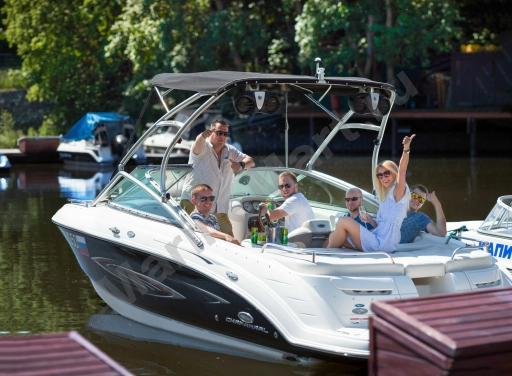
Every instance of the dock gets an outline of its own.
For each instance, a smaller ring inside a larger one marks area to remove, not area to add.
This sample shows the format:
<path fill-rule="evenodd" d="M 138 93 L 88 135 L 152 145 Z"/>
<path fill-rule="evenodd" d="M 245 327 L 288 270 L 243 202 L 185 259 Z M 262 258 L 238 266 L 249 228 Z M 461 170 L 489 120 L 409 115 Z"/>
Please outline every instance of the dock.
<path fill-rule="evenodd" d="M 132 376 L 132 374 L 109 357 L 77 332 L 72 331 L 65 333 L 56 333 L 29 335 L 0 336 L 0 375 L 34 376 L 71 375 Z"/>
<path fill-rule="evenodd" d="M 368 367 L 369 375 L 375 376 L 444 375 L 460 376 L 479 375 L 510 375 L 512 367 L 512 286 L 502 288 L 482 289 L 458 293 L 443 294 L 398 300 L 378 301 L 372 303 L 371 308 L 375 314 L 370 320 L 370 358 Z"/>

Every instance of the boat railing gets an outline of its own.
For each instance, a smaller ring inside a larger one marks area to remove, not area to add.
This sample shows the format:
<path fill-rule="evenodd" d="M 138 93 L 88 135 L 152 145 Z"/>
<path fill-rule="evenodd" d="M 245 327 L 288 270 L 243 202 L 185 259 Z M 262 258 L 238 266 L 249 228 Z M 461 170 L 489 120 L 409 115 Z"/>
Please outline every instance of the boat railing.
<path fill-rule="evenodd" d="M 348 257 L 366 257 L 374 255 L 383 255 L 387 257 L 394 265 L 395 261 L 391 255 L 385 252 L 368 252 L 348 253 L 344 253 L 329 251 L 326 248 L 326 251 L 317 251 L 309 250 L 306 248 L 300 248 L 296 249 L 283 245 L 272 243 L 265 243 L 262 248 L 261 253 L 265 252 L 277 255 L 284 256 L 307 255 L 311 255 L 313 263 L 316 263 L 316 256 L 327 256 Z M 277 250 L 285 252 L 287 254 L 268 252 L 268 250 Z"/>
<path fill-rule="evenodd" d="M 88 207 L 92 205 L 93 200 L 87 200 L 71 199 L 71 198 L 67 201 L 74 205 L 76 205 Z"/>

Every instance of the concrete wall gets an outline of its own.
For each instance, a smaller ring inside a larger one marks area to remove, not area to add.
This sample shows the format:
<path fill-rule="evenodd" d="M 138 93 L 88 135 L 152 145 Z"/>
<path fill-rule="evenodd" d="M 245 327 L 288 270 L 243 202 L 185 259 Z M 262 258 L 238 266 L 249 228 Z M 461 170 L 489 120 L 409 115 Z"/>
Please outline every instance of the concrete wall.
<path fill-rule="evenodd" d="M 48 101 L 42 102 L 29 102 L 26 98 L 27 90 L 23 89 L 5 89 L 0 91 L 0 112 L 6 110 L 11 113 L 14 119 L 16 129 L 21 129 L 26 133 L 29 127 L 39 128 L 43 121 L 45 115 L 47 115 L 51 113 L 53 106 L 53 102 Z"/>

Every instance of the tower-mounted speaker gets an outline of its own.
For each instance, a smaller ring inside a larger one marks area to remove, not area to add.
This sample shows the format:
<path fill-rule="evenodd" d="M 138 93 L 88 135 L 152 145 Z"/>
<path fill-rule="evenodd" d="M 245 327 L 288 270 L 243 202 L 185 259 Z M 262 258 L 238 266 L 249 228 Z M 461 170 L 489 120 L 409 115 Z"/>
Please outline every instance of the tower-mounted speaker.
<path fill-rule="evenodd" d="M 351 110 L 360 115 L 368 114 L 372 114 L 378 116 L 384 116 L 388 114 L 391 108 L 391 103 L 387 97 L 378 93 L 360 93 L 356 95 L 349 97 L 348 103 Z"/>
<path fill-rule="evenodd" d="M 255 113 L 260 113 L 271 114 L 275 112 L 279 109 L 281 103 L 279 97 L 275 93 L 260 91 L 247 91 L 233 98 L 233 104 L 235 109 L 239 114 L 244 115 Z"/>

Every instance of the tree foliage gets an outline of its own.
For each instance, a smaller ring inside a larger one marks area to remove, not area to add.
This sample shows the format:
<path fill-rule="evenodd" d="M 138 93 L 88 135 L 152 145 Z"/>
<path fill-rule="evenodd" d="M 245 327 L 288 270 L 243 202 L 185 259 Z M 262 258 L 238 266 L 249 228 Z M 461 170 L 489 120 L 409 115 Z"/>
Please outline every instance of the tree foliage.
<path fill-rule="evenodd" d="M 123 57 L 110 59 L 105 55 L 104 50 L 111 26 L 121 11 L 117 1 L 113 0 L 6 0 L 3 10 L 6 17 L 4 21 L 7 25 L 6 36 L 9 42 L 17 46 L 18 53 L 23 59 L 22 71 L 30 86 L 27 97 L 32 100 L 40 100 L 51 99 L 56 101 L 53 122 L 57 131 L 70 126 L 87 111 L 99 111 L 117 109 L 122 99 L 123 87 L 131 73 L 131 61 Z"/>
<path fill-rule="evenodd" d="M 3 9 L 6 38 L 24 60 L 21 73 L 29 86 L 29 100 L 52 100 L 56 102 L 53 115 L 45 121 L 42 134 L 63 131 L 88 111 L 120 111 L 135 116 L 140 109 L 152 77 L 161 72 L 187 72 L 213 70 L 267 71 L 293 73 L 311 73 L 315 57 L 321 57 L 329 74 L 348 74 L 389 81 L 395 67 L 426 65 L 433 54 L 456 50 L 456 41 L 476 39 L 489 40 L 499 31 L 512 25 L 512 18 L 485 15 L 485 3 L 489 7 L 490 0 L 281 0 L 274 1 L 252 0 L 5 0 Z M 495 0 L 505 11 L 507 0 Z"/>

